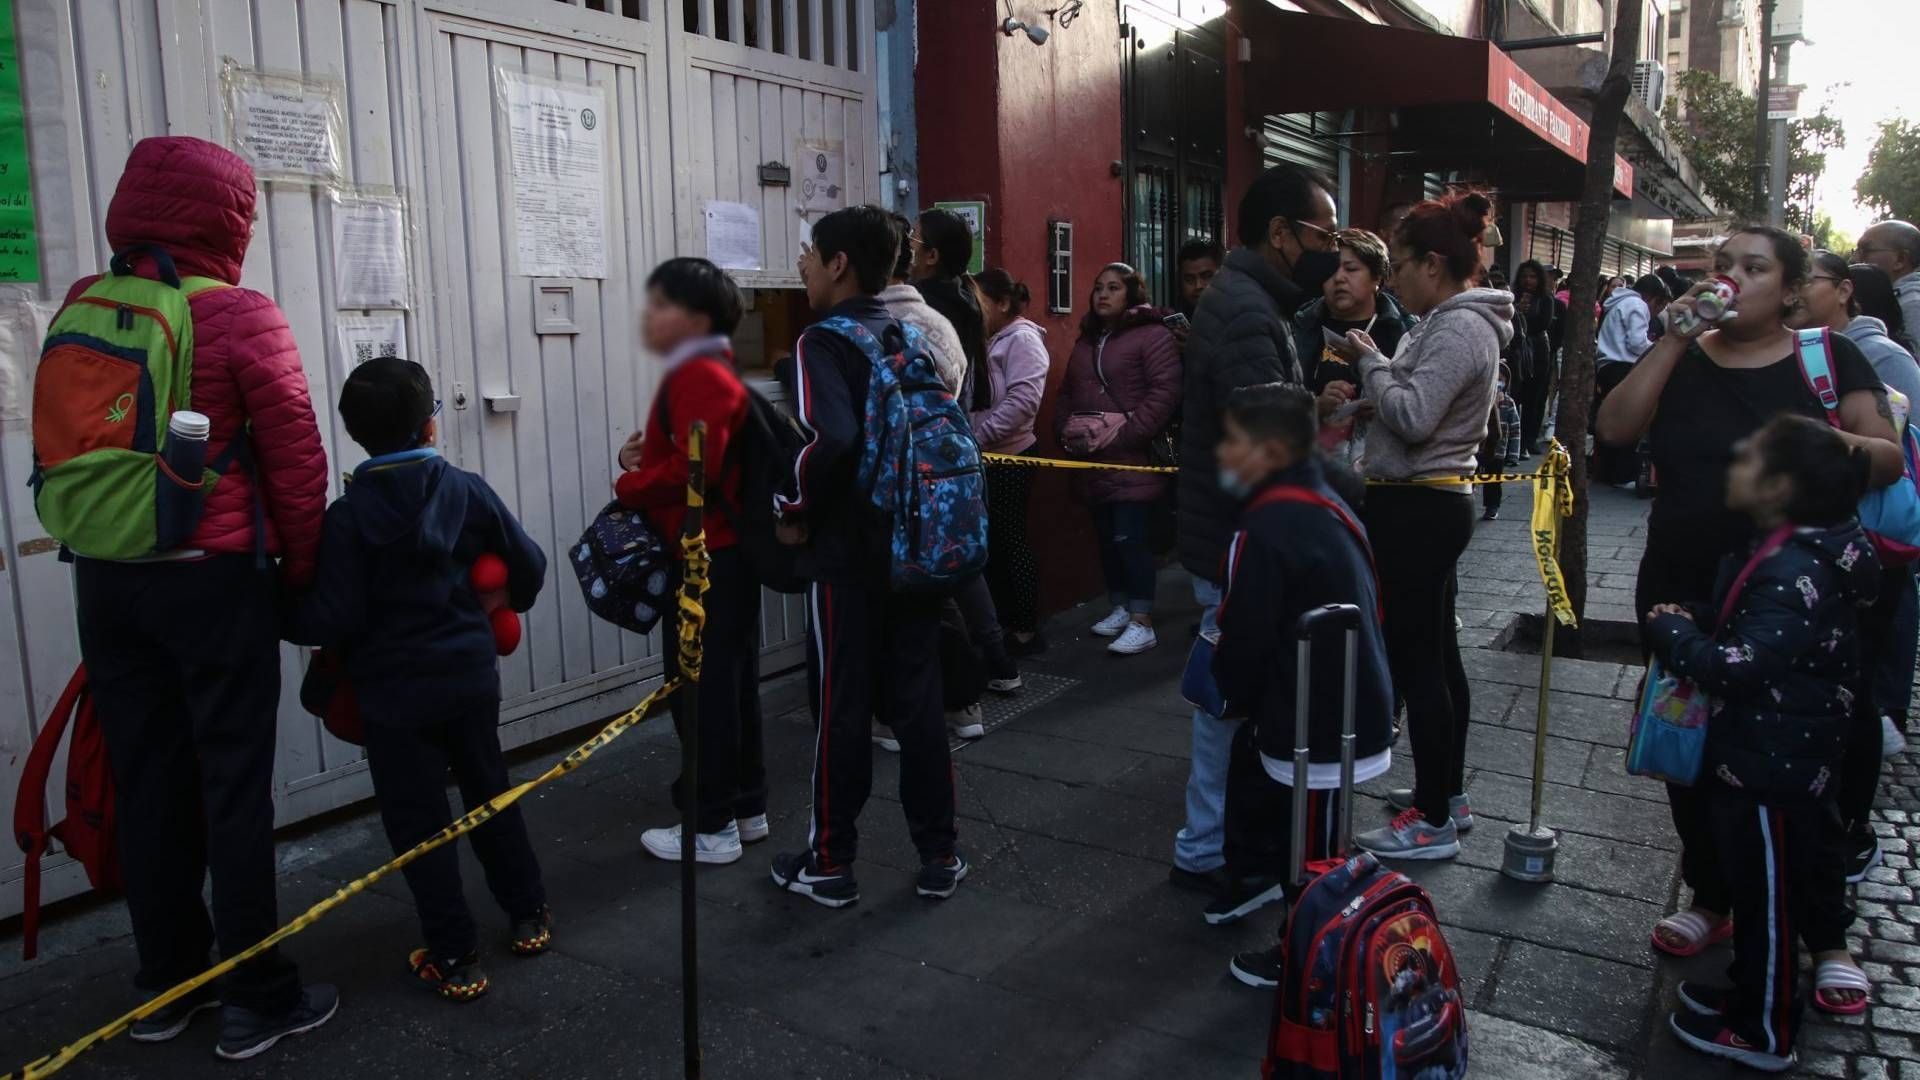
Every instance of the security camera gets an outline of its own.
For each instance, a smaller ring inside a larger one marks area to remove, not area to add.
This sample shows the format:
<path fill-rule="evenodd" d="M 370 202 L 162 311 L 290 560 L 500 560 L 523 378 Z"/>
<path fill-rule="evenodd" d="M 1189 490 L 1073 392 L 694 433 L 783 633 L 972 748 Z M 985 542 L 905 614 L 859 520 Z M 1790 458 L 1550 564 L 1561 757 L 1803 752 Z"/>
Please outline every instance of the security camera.
<path fill-rule="evenodd" d="M 1046 28 L 1035 25 L 1025 27 L 1025 32 L 1029 39 L 1036 45 L 1044 45 L 1048 41 L 1050 33 Z"/>

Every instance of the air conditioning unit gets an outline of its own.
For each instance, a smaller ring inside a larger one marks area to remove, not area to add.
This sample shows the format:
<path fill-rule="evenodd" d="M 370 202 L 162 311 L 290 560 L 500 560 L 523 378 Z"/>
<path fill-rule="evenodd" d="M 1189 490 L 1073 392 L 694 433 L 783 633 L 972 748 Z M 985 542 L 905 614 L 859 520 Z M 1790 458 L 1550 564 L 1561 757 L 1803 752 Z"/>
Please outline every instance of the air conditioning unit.
<path fill-rule="evenodd" d="M 1667 73 L 1663 64 L 1656 60 L 1640 60 L 1635 63 L 1632 78 L 1632 93 L 1650 111 L 1658 115 L 1664 105 Z"/>

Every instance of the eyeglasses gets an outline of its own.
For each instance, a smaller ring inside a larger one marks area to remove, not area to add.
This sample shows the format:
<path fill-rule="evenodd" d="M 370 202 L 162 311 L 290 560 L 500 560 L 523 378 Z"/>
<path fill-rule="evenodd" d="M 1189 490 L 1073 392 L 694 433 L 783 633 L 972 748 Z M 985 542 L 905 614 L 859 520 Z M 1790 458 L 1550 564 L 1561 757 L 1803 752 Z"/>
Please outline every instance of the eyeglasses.
<path fill-rule="evenodd" d="M 1339 238 L 1337 230 L 1324 228 L 1305 221 L 1298 221 L 1296 224 L 1317 234 L 1321 237 L 1329 250 L 1337 248 L 1339 243 Z"/>

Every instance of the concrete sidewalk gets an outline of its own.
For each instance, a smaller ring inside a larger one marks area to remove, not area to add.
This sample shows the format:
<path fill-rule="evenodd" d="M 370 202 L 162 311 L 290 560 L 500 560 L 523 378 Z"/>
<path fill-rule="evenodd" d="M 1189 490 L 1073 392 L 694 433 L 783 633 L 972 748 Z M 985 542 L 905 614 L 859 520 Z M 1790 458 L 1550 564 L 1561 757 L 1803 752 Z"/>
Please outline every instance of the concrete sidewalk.
<path fill-rule="evenodd" d="M 1198 900 L 1165 882 L 1172 837 L 1181 820 L 1191 712 L 1175 689 L 1194 612 L 1181 574 L 1163 578 L 1160 648 L 1137 658 L 1115 659 L 1081 629 L 1100 613 L 1077 609 L 1054 620 L 1055 650 L 1029 666 L 1027 690 L 989 703 L 990 736 L 955 753 L 963 846 L 976 869 L 950 902 L 916 900 L 893 757 L 876 753 L 875 795 L 862 822 L 861 903 L 838 913 L 773 889 L 766 874 L 771 853 L 803 843 L 812 725 L 793 680 L 770 688 L 774 836 L 733 867 L 703 869 L 698 890 L 706 1075 L 713 1077 L 1246 1077 L 1256 1075 L 1273 1001 L 1226 974 L 1231 953 L 1271 942 L 1278 922 L 1267 912 L 1227 930 L 1204 925 Z M 1562 837 L 1554 885 L 1523 885 L 1499 875 L 1504 832 L 1527 816 L 1539 658 L 1502 651 L 1521 612 L 1538 612 L 1542 595 L 1526 542 L 1527 491 L 1512 485 L 1504 520 L 1482 526 L 1461 572 L 1474 701 L 1469 784 L 1479 824 L 1458 863 L 1411 866 L 1431 891 L 1466 976 L 1476 1078 L 1719 1076 L 1664 1032 L 1675 971 L 1655 961 L 1647 935 L 1677 898 L 1675 844 L 1660 786 L 1624 775 L 1622 757 L 1637 670 L 1609 662 L 1555 662 L 1545 819 Z M 667 795 L 678 752 L 664 719 L 654 721 L 529 800 L 526 808 L 558 917 L 555 953 L 518 961 L 496 940 L 487 951 L 495 992 L 471 1006 L 453 1007 L 409 984 L 403 962 L 417 932 L 404 884 L 394 876 L 290 943 L 308 978 L 339 983 L 344 1006 L 333 1024 L 248 1066 L 214 1063 L 209 1022 L 160 1048 L 115 1041 L 67 1070 L 74 1077 L 666 1077 L 680 1075 L 678 869 L 639 852 L 639 831 L 674 819 Z M 1820 1076 L 1920 1076 L 1920 944 L 1916 944 L 1909 843 L 1920 842 L 1914 768 L 1901 762 L 1882 812 L 1890 864 L 1859 892 L 1878 1005 L 1863 1023 L 1810 1022 L 1802 1070 Z M 129 1007 L 133 949 L 120 904 L 81 904 L 57 913 L 43 932 L 43 960 L 19 964 L 17 934 L 0 942 L 0 1067 L 15 1066 Z M 295 912 L 388 857 L 376 819 L 365 811 L 282 843 L 282 914 Z M 1595 493 L 1593 617 L 1629 619 L 1644 504 L 1611 490 Z M 1403 754 L 1388 777 L 1366 786 L 1355 823 L 1366 828 L 1385 815 L 1381 792 L 1411 775 Z M 469 898 L 503 935 L 468 857 Z M 557 752 L 516 764 L 515 776 L 531 775 Z"/>

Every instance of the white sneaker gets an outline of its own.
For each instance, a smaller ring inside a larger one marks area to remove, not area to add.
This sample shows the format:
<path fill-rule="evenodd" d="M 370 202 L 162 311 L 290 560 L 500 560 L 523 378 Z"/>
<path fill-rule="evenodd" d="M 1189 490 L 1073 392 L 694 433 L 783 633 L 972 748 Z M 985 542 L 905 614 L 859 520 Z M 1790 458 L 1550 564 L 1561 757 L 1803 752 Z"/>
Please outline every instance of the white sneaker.
<path fill-rule="evenodd" d="M 1157 646 L 1157 637 L 1153 628 L 1136 622 L 1130 622 L 1124 632 L 1112 643 L 1108 646 L 1108 651 L 1120 655 L 1134 655 L 1148 650 Z"/>
<path fill-rule="evenodd" d="M 946 711 L 945 715 L 948 728 L 954 736 L 962 739 L 971 740 L 982 738 L 986 732 L 984 728 L 982 706 L 976 703 L 959 710 Z"/>
<path fill-rule="evenodd" d="M 731 821 L 721 833 L 696 835 L 695 862 L 713 864 L 728 864 L 739 860 L 743 853 L 740 830 L 737 823 Z M 682 855 L 681 826 L 674 826 L 647 830 L 642 836 L 643 847 L 654 856 L 667 861 L 679 861 Z"/>
<path fill-rule="evenodd" d="M 871 730 L 871 738 L 874 745 L 885 751 L 897 754 L 901 752 L 900 744 L 893 734 L 891 728 L 875 720 Z"/>
<path fill-rule="evenodd" d="M 1906 735 L 1890 716 L 1882 715 L 1883 744 L 1883 758 L 1890 759 L 1897 757 L 1908 749 Z"/>
<path fill-rule="evenodd" d="M 1111 613 L 1091 627 L 1091 632 L 1102 637 L 1118 637 L 1131 621 L 1131 616 L 1124 606 L 1115 606 Z"/>
<path fill-rule="evenodd" d="M 755 843 L 765 839 L 771 834 L 767 814 L 761 814 L 749 818 L 737 819 L 736 823 L 741 843 L 746 844 Z"/>

